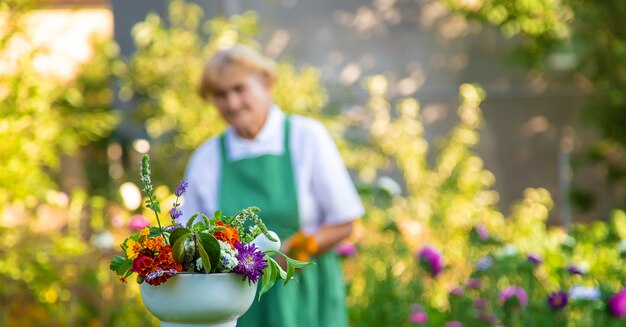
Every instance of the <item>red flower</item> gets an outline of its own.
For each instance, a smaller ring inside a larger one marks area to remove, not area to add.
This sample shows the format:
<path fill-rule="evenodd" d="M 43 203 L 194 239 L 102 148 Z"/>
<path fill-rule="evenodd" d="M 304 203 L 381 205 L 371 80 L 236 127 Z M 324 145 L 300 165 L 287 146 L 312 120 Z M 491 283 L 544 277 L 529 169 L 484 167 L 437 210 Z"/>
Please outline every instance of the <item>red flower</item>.
<path fill-rule="evenodd" d="M 134 272 L 138 273 L 141 277 L 145 277 L 150 271 L 154 262 L 153 258 L 145 254 L 140 254 L 133 262 L 133 266 L 131 270 Z"/>

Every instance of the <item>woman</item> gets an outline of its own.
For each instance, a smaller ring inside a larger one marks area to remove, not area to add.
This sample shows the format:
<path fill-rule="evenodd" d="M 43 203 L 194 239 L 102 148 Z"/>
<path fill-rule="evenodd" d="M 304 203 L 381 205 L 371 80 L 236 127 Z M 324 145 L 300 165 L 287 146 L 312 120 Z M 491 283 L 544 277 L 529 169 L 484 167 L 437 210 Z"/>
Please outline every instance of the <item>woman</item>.
<path fill-rule="evenodd" d="M 238 327 L 340 327 L 347 326 L 347 313 L 345 301 L 345 288 L 339 260 L 332 250 L 335 245 L 350 235 L 353 222 L 365 212 L 335 145 L 323 125 L 311 119 L 295 115 L 287 115 L 272 101 L 271 90 L 276 77 L 274 63 L 250 48 L 239 45 L 219 52 L 209 60 L 203 71 L 199 93 L 204 99 L 212 102 L 229 126 L 223 135 L 208 140 L 193 153 L 185 177 L 190 183 L 185 200 L 185 211 L 211 213 L 218 209 L 229 215 L 243 208 L 253 205 L 261 208 L 260 216 L 269 228 L 277 233 L 283 242 L 282 251 L 300 259 L 310 258 L 316 265 L 308 267 L 297 273 L 298 283 L 291 283 L 285 287 L 277 285 L 248 311 L 238 322 Z"/>

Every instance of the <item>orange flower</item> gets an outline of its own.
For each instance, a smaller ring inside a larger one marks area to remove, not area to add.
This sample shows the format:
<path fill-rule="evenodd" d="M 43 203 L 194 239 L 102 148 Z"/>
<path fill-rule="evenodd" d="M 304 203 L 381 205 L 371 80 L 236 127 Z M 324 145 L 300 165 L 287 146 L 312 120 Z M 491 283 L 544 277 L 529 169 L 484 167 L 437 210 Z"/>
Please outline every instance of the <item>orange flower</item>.
<path fill-rule="evenodd" d="M 148 239 L 144 242 L 144 246 L 148 249 L 154 252 L 160 252 L 163 247 L 165 244 L 164 240 L 162 236 L 156 236 L 158 237 Z"/>
<path fill-rule="evenodd" d="M 230 244 L 232 249 L 235 249 L 235 244 L 239 242 L 240 242 L 240 240 L 237 229 L 234 228 L 230 226 L 225 225 L 223 222 L 218 222 L 217 221 L 216 226 L 221 226 L 225 228 L 214 233 L 214 237 L 217 239 Z"/>

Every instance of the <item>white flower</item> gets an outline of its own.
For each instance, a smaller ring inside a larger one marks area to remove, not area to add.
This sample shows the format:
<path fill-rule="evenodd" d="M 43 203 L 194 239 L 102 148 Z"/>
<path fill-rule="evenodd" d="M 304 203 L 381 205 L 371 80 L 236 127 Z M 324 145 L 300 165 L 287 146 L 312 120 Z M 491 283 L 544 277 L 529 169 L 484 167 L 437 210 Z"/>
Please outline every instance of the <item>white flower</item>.
<path fill-rule="evenodd" d="M 103 232 L 96 234 L 92 235 L 90 239 L 90 241 L 96 248 L 103 249 L 110 249 L 114 247 L 115 243 L 114 237 L 111 233 L 107 231 L 103 231 Z"/>
<path fill-rule="evenodd" d="M 517 247 L 516 246 L 511 244 L 506 244 L 501 250 L 499 254 L 503 257 L 509 257 L 513 256 L 518 253 Z"/>
<path fill-rule="evenodd" d="M 579 286 L 573 286 L 570 290 L 570 297 L 573 299 L 596 300 L 600 299 L 601 294 L 600 291 L 597 287 Z"/>
<path fill-rule="evenodd" d="M 221 259 L 221 272 L 230 272 L 233 268 L 237 266 L 238 262 L 237 257 L 238 252 L 236 249 L 232 249 L 231 245 L 229 243 L 219 240 L 218 241 L 220 245 Z"/>

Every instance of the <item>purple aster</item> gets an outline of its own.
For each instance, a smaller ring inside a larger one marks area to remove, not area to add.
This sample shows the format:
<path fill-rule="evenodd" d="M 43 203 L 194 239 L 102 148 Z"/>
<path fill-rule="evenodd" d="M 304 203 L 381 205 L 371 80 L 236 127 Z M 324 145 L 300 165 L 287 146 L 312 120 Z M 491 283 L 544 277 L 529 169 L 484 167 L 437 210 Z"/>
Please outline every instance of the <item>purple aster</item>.
<path fill-rule="evenodd" d="M 442 255 L 434 248 L 429 246 L 424 246 L 418 254 L 419 259 L 422 266 L 434 277 L 438 276 L 442 272 L 444 267 Z"/>
<path fill-rule="evenodd" d="M 176 220 L 178 218 L 183 214 L 181 210 L 177 210 L 177 208 L 176 206 L 172 207 L 172 208 L 169 213 L 171 217 L 172 220 Z"/>
<path fill-rule="evenodd" d="M 553 292 L 548 295 L 548 297 L 547 301 L 550 308 L 555 311 L 558 311 L 562 309 L 566 306 L 567 306 L 569 300 L 568 295 L 568 294 L 562 291 L 557 291 L 559 292 Z"/>
<path fill-rule="evenodd" d="M 340 244 L 336 246 L 335 250 L 337 254 L 343 257 L 351 257 L 355 255 L 356 255 L 357 250 L 355 246 L 355 245 L 348 243 L 340 243 Z"/>
<path fill-rule="evenodd" d="M 445 324 L 445 327 L 461 327 L 464 325 L 461 322 L 457 321 L 450 321 Z"/>
<path fill-rule="evenodd" d="M 622 318 L 626 317 L 626 288 L 622 288 L 618 293 L 614 295 L 609 299 L 607 304 L 609 310 L 612 315 L 618 318 Z"/>
<path fill-rule="evenodd" d="M 181 181 L 180 185 L 176 188 L 175 193 L 176 196 L 179 197 L 185 192 L 187 187 L 188 187 L 188 183 L 186 181 L 182 180 Z"/>
<path fill-rule="evenodd" d="M 482 281 L 480 279 L 476 278 L 471 278 L 467 283 L 467 288 L 472 289 L 480 289 L 482 285 Z"/>
<path fill-rule="evenodd" d="M 570 264 L 567 268 L 568 272 L 573 275 L 581 275 L 581 277 L 584 273 L 580 268 L 572 264 Z"/>
<path fill-rule="evenodd" d="M 237 257 L 238 265 L 232 270 L 236 273 L 243 277 L 244 281 L 247 277 L 249 285 L 252 283 L 256 283 L 261 276 L 263 271 L 267 266 L 267 261 L 263 252 L 253 243 L 247 244 L 239 243 L 235 243 L 235 247 L 238 252 Z"/>
<path fill-rule="evenodd" d="M 531 255 L 528 255 L 528 261 L 529 261 L 535 265 L 540 265 L 542 263 L 542 259 L 537 255 L 533 254 L 529 254 Z"/>
<path fill-rule="evenodd" d="M 526 291 L 522 287 L 516 286 L 510 286 L 505 289 L 500 293 L 499 297 L 499 301 L 505 304 L 515 300 L 522 309 L 527 305 L 528 301 L 528 297 Z"/>

